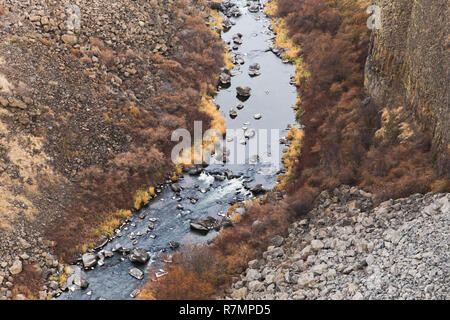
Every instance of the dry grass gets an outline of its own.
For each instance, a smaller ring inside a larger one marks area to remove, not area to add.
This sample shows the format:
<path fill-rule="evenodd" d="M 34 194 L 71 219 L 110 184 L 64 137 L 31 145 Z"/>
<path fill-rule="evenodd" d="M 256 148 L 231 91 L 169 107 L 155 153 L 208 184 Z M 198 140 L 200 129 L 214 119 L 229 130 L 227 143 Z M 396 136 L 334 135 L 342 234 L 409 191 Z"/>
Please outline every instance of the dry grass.
<path fill-rule="evenodd" d="M 234 68 L 234 63 L 233 65 L 232 60 L 228 46 L 225 46 L 224 60 L 225 66 L 226 69 L 231 70 Z"/>
<path fill-rule="evenodd" d="M 114 234 L 114 230 L 120 226 L 121 222 L 125 219 L 129 217 L 131 217 L 132 213 L 130 210 L 119 210 L 115 212 L 107 216 L 107 217 L 103 222 L 98 228 L 94 229 L 94 234 L 95 236 L 99 236 L 105 234 L 109 236 L 115 235 Z M 85 251 L 87 250 L 82 250 Z"/>

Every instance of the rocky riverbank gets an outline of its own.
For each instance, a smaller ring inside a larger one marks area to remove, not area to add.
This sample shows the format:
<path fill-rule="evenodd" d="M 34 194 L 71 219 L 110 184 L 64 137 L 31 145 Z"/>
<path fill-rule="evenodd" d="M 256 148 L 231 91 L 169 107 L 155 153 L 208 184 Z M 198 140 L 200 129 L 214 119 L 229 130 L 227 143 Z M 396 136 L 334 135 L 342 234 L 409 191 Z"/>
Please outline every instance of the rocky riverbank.
<path fill-rule="evenodd" d="M 354 299 L 449 299 L 450 295 L 448 283 L 450 266 L 449 246 L 450 232 L 450 193 L 426 194 L 414 194 L 407 198 L 386 201 L 374 207 L 372 195 L 354 187 L 343 186 L 330 193 L 323 191 L 317 200 L 313 210 L 303 219 L 292 224 L 286 237 L 275 236 L 260 260 L 250 261 L 248 268 L 233 285 L 231 293 L 226 299 Z"/>

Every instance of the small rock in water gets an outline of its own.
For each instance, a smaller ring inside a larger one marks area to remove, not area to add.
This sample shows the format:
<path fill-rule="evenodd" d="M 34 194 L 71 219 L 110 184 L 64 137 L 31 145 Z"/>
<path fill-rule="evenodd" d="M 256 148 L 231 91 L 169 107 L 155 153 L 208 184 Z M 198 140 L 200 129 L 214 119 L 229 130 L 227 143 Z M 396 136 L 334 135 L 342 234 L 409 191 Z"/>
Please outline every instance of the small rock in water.
<path fill-rule="evenodd" d="M 130 295 L 131 298 L 135 298 L 139 295 L 141 291 L 139 289 L 135 289 Z"/>
<path fill-rule="evenodd" d="M 252 155 L 250 158 L 250 162 L 254 163 L 258 162 L 259 158 L 259 156 L 257 155 Z"/>
<path fill-rule="evenodd" d="M 244 136 L 247 138 L 251 138 L 255 136 L 256 133 L 255 130 L 251 129 L 247 130 L 245 130 Z"/>
<path fill-rule="evenodd" d="M 112 248 L 112 252 L 119 252 L 123 250 L 124 249 L 120 243 L 118 243 Z"/>
<path fill-rule="evenodd" d="M 262 115 L 260 114 L 255 114 L 254 117 L 254 119 L 258 120 L 262 118 Z"/>
<path fill-rule="evenodd" d="M 255 3 L 254 3 L 252 4 L 251 4 L 248 10 L 250 11 L 248 12 L 257 13 L 259 10 L 259 5 Z"/>
<path fill-rule="evenodd" d="M 244 105 L 243 104 L 239 104 L 235 107 L 239 110 L 240 110 L 244 108 Z"/>
<path fill-rule="evenodd" d="M 174 250 L 178 248 L 179 248 L 180 244 L 178 242 L 174 241 L 171 241 L 170 240 L 169 245 L 172 250 Z"/>
<path fill-rule="evenodd" d="M 113 257 L 114 253 L 113 252 L 108 250 L 104 250 L 103 254 L 105 258 L 109 258 Z"/>
<path fill-rule="evenodd" d="M 234 119 L 235 118 L 236 118 L 238 114 L 237 115 L 237 111 L 232 108 L 231 108 L 229 112 L 230 118 Z"/>
<path fill-rule="evenodd" d="M 250 64 L 248 74 L 252 77 L 258 76 L 261 75 L 260 69 L 260 65 L 257 63 L 255 63 L 251 65 Z"/>
<path fill-rule="evenodd" d="M 171 186 L 172 191 L 176 193 L 177 193 L 181 192 L 182 188 L 181 187 L 178 183 L 173 183 Z"/>
<path fill-rule="evenodd" d="M 241 45 L 243 42 L 242 37 L 243 35 L 239 33 L 234 35 L 233 35 L 232 39 L 233 39 L 234 44 L 239 45 Z"/>
<path fill-rule="evenodd" d="M 251 93 L 251 88 L 246 86 L 240 86 L 236 88 L 237 94 L 238 96 L 243 97 L 250 97 Z"/>
<path fill-rule="evenodd" d="M 147 263 L 150 258 L 149 254 L 143 250 L 139 248 L 135 248 L 137 249 L 132 250 L 129 256 L 129 260 L 133 263 L 136 263 L 143 264 Z"/>
<path fill-rule="evenodd" d="M 140 269 L 134 268 L 130 270 L 129 273 L 131 276 L 139 280 L 142 280 L 144 278 L 144 274 Z"/>

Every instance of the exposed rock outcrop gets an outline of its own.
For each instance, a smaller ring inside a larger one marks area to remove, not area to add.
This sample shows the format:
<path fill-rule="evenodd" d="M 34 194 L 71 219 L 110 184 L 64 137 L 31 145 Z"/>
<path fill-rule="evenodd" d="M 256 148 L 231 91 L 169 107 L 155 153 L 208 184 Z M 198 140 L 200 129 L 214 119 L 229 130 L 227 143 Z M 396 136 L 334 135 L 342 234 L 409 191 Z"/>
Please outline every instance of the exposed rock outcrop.
<path fill-rule="evenodd" d="M 384 106 L 383 115 L 385 125 L 394 121 L 400 132 L 399 137 L 402 142 L 414 142 L 424 135 L 431 140 L 433 150 L 436 155 L 438 171 L 450 177 L 450 112 L 449 95 L 448 50 L 449 46 L 448 35 L 448 2 L 444 0 L 430 1 L 417 1 L 401 0 L 397 1 L 383 0 L 377 0 L 372 2 L 381 8 L 381 30 L 373 30 L 371 38 L 370 49 L 366 65 L 365 84 L 368 91 L 378 105 Z M 379 137 L 384 134 L 380 130 Z"/>

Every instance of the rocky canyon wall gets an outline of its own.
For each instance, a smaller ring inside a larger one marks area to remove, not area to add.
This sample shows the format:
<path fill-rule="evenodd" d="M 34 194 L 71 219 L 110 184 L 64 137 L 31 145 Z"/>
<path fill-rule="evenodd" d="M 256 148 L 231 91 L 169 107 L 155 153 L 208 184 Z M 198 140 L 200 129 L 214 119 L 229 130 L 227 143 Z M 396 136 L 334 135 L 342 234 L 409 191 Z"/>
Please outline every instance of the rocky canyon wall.
<path fill-rule="evenodd" d="M 450 118 L 448 96 L 449 71 L 448 66 L 449 39 L 448 24 L 448 2 L 444 0 L 422 0 L 418 1 L 402 0 L 377 0 L 372 3 L 381 7 L 381 29 L 372 31 L 369 56 L 367 60 L 365 74 L 365 85 L 369 93 L 375 100 L 377 104 L 384 107 L 382 120 L 384 124 L 395 122 L 400 143 L 413 143 L 424 137 L 431 146 L 439 173 L 448 176 L 450 172 L 449 152 L 450 132 Z M 378 132 L 380 138 L 386 130 Z"/>

